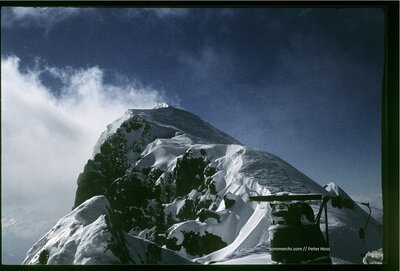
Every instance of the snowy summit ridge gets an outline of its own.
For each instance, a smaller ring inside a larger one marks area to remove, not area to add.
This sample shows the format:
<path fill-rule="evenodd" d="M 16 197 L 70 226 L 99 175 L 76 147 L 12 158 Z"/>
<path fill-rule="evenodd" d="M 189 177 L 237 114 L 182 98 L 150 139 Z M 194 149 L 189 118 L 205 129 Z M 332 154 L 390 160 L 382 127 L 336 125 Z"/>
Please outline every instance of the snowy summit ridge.
<path fill-rule="evenodd" d="M 170 105 L 166 103 L 160 103 L 156 105 L 153 109 L 166 108 L 170 107 Z"/>
<path fill-rule="evenodd" d="M 212 125 L 193 114 L 166 104 L 163 104 L 152 109 L 130 109 L 125 112 L 123 116 L 107 126 L 107 130 L 102 133 L 94 148 L 94 155 L 100 152 L 100 147 L 108 137 L 116 133 L 118 128 L 126 121 L 141 123 L 144 122 L 147 127 L 152 127 L 152 130 L 151 139 L 170 137 L 172 137 L 177 133 L 186 135 L 194 142 L 204 142 L 228 144 L 241 144 L 240 142 L 212 126 Z M 143 135 L 137 134 L 131 134 L 130 137 L 135 136 L 141 137 Z M 144 138 L 131 138 L 129 140 L 140 140 Z"/>
<path fill-rule="evenodd" d="M 270 243 L 268 228 L 271 224 L 270 207 L 250 201 L 248 196 L 253 193 L 264 195 L 279 193 L 331 195 L 343 191 L 333 183 L 324 188 L 278 157 L 263 151 L 249 148 L 192 113 L 169 106 L 163 105 L 153 109 L 144 110 L 130 109 L 119 119 L 107 126 L 95 146 L 93 156 L 87 163 L 79 176 L 73 211 L 65 216 L 42 238 L 29 250 L 24 264 L 111 264 L 115 263 L 134 264 L 259 263 L 273 263 L 270 256 Z M 331 246 L 331 256 L 334 263 L 362 263 L 361 254 L 381 247 L 378 222 L 372 220 L 366 232 L 367 239 L 363 241 L 355 234 L 368 216 L 359 206 L 353 210 L 329 210 L 329 223 Z M 318 212 L 318 205 L 312 205 L 314 212 Z M 325 226 L 322 221 L 321 230 Z"/>

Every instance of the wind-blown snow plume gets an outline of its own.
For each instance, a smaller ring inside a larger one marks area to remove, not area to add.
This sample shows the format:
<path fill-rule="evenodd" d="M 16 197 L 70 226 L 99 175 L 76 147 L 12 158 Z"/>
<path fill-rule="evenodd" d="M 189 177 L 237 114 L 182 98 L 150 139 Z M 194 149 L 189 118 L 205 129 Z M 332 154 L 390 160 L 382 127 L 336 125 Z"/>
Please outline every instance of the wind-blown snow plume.
<path fill-rule="evenodd" d="M 55 209 L 60 215 L 71 208 L 72 200 L 70 195 L 74 193 L 74 183 L 82 167 L 92 152 L 94 143 L 106 125 L 119 116 L 129 107 L 142 108 L 151 108 L 165 100 L 162 92 L 143 86 L 132 80 L 126 80 L 120 84 L 107 84 L 104 80 L 104 71 L 98 67 L 93 67 L 85 69 L 57 68 L 40 65 L 35 68 L 22 70 L 20 58 L 13 56 L 3 57 L 1 61 L 2 117 L 2 205 L 5 210 L 9 207 L 21 207 L 42 210 Z M 45 85 L 41 79 L 44 74 L 51 77 L 58 82 L 60 87 L 57 94 L 55 90 Z"/>

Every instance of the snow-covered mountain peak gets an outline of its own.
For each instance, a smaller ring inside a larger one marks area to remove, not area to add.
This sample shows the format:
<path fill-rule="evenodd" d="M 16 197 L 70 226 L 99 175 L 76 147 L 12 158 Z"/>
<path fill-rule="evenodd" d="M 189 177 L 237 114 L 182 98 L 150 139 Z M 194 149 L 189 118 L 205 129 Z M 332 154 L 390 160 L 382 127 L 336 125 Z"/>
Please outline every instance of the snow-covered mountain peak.
<path fill-rule="evenodd" d="M 351 199 L 351 197 L 346 193 L 344 191 L 341 187 L 334 182 L 330 182 L 330 183 L 324 186 L 325 190 L 329 192 L 332 196 L 337 196 L 348 199 Z"/>
<path fill-rule="evenodd" d="M 154 125 L 156 129 L 161 127 L 173 129 L 176 132 L 186 133 L 194 138 L 212 143 L 229 144 L 240 144 L 240 142 L 223 132 L 219 130 L 206 121 L 195 115 L 187 111 L 170 106 L 166 107 L 160 107 L 156 109 L 146 110 L 142 110 L 132 109 L 128 111 L 133 115 L 146 121 L 151 125 Z"/>
<path fill-rule="evenodd" d="M 93 157 L 100 152 L 100 148 L 107 138 L 115 134 L 120 130 L 124 135 L 128 141 L 142 140 L 145 136 L 148 143 L 158 138 L 171 138 L 178 134 L 185 134 L 190 137 L 193 142 L 203 143 L 238 144 L 242 144 L 232 137 L 217 129 L 206 121 L 191 113 L 171 106 L 164 105 L 153 109 L 130 109 L 125 112 L 123 116 L 107 126 L 107 130 L 102 133 L 94 148 Z"/>
<path fill-rule="evenodd" d="M 272 263 L 270 255 L 270 237 L 268 229 L 271 224 L 271 205 L 251 201 L 249 197 L 252 193 L 261 195 L 278 194 L 319 194 L 346 195 L 341 188 L 332 183 L 324 188 L 281 159 L 267 152 L 247 147 L 194 114 L 170 106 L 153 109 L 130 109 L 119 119 L 109 125 L 96 144 L 94 155 L 87 163 L 78 178 L 74 209 L 71 213 L 60 220 L 56 227 L 32 248 L 25 263 L 36 263 L 44 249 L 49 253 L 48 263 L 186 263 L 190 260 L 194 263 L 229 263 L 233 259 L 246 262 L 261 253 L 265 262 Z M 328 209 L 329 221 L 321 220 L 321 228 L 324 232 L 326 223 L 331 231 L 331 257 L 341 259 L 335 262 L 361 262 L 360 254 L 380 247 L 379 226 L 373 219 L 365 232 L 369 239 L 361 240 L 356 234 L 361 225 L 359 221 L 366 221 L 367 215 L 360 207 L 352 209 Z M 56 258 L 60 247 L 70 247 L 85 252 Z M 310 206 L 315 215 L 318 211 L 319 205 L 313 202 Z M 100 253 L 108 253 L 107 257 L 99 258 Z M 75 232 L 82 234 L 75 237 Z M 101 240 L 100 246 L 96 240 Z"/>

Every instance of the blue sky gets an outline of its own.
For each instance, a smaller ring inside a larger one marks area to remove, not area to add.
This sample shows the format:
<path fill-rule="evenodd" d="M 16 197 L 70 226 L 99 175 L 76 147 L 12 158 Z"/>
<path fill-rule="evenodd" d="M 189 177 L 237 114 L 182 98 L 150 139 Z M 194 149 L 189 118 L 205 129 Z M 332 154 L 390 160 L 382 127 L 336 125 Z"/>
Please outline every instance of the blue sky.
<path fill-rule="evenodd" d="M 196 114 L 248 146 L 264 150 L 276 155 L 288 162 L 321 185 L 334 181 L 356 198 L 375 201 L 381 192 L 381 86 L 383 73 L 384 39 L 384 10 L 369 8 L 266 8 L 204 9 L 150 9 L 8 8 L 1 9 L 2 100 L 3 174 L 3 194 L 7 190 L 8 198 L 3 198 L 3 203 L 18 204 L 15 195 L 21 194 L 21 179 L 29 177 L 29 186 L 37 186 L 33 180 L 47 187 L 39 193 L 48 193 L 63 189 L 63 206 L 72 206 L 76 177 L 82 169 L 98 136 L 105 126 L 127 109 L 136 107 L 149 108 L 159 102 L 166 102 Z M 12 168 L 15 162 L 33 169 L 21 175 L 21 168 Z M 58 174 L 57 168 L 67 173 L 57 182 L 52 181 Z M 47 163 L 54 173 L 34 168 Z M 67 153 L 62 161 L 55 161 L 61 152 Z M 33 197 L 24 199 L 25 203 L 36 201 Z M 53 193 L 59 200 L 60 195 Z"/>

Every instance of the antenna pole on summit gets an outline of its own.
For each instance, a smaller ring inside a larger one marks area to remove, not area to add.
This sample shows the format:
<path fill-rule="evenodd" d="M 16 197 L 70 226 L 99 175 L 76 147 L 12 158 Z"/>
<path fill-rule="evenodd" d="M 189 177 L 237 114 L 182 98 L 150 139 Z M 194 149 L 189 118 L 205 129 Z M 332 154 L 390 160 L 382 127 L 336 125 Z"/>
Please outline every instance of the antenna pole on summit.
<path fill-rule="evenodd" d="M 329 246 L 329 240 L 328 225 L 328 218 L 327 205 L 325 201 L 325 208 L 324 206 L 325 212 L 325 225 L 326 241 L 328 248 Z"/>
<path fill-rule="evenodd" d="M 320 220 L 322 213 L 323 209 L 325 208 L 326 211 L 327 202 L 332 198 L 326 196 L 322 196 L 322 202 L 320 206 L 320 208 L 317 215 L 315 220 L 318 225 L 320 224 Z"/>

